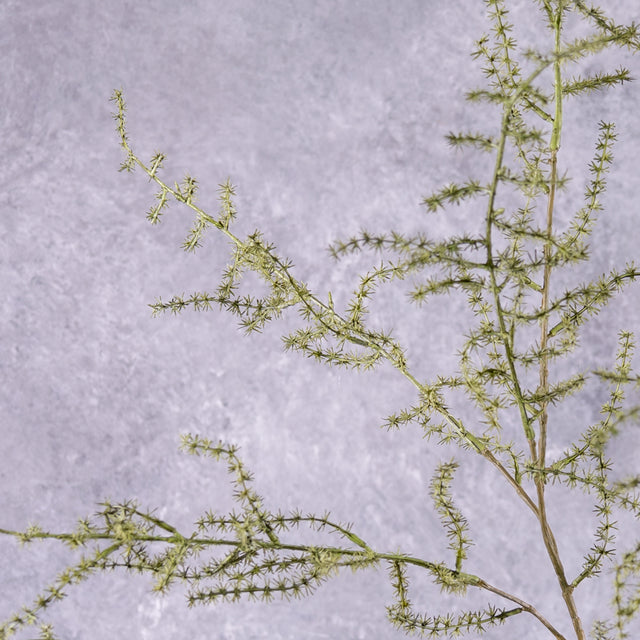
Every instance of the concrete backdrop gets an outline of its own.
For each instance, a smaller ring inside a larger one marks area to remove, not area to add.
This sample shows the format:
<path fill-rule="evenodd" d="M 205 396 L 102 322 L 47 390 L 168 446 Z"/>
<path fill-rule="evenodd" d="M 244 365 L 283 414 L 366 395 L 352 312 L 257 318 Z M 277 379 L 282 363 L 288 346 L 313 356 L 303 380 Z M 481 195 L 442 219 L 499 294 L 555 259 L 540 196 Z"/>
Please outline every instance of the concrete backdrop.
<path fill-rule="evenodd" d="M 124 89 L 132 144 L 143 159 L 160 149 L 168 155 L 164 178 L 180 181 L 187 170 L 201 182 L 200 204 L 214 211 L 217 184 L 229 177 L 237 185 L 240 235 L 259 227 L 320 296 L 331 290 L 337 303 L 345 304 L 361 273 L 380 260 L 373 254 L 332 264 L 326 246 L 361 229 L 424 231 L 436 237 L 479 224 L 479 208 L 465 207 L 428 217 L 419 201 L 443 183 L 488 171 L 488 155 L 453 153 L 443 138 L 451 130 L 495 131 L 499 115 L 490 107 L 464 102 L 464 92 L 485 82 L 469 53 L 488 26 L 481 1 L 195 0 L 175 1 L 5 0 L 0 2 L 1 106 L 0 205 L 0 526 L 21 529 L 34 521 L 51 530 L 69 530 L 101 500 L 135 498 L 187 531 L 207 507 L 226 512 L 233 504 L 224 467 L 178 453 L 178 434 L 190 431 L 236 443 L 268 508 L 333 514 L 378 549 L 401 550 L 434 561 L 449 560 L 445 537 L 427 494 L 434 467 L 457 452 L 426 443 L 415 425 L 393 434 L 377 428 L 388 414 L 415 402 L 413 390 L 389 366 L 364 374 L 333 370 L 281 349 L 280 335 L 296 324 L 295 315 L 257 335 L 244 337 L 232 318 L 218 311 L 152 319 L 147 303 L 179 293 L 214 288 L 228 255 L 225 241 L 211 233 L 200 252 L 187 255 L 179 248 L 192 220 L 188 212 L 172 204 L 161 227 L 152 228 L 144 218 L 154 193 L 142 173 L 117 173 L 122 158 L 108 100 L 114 88 Z M 293 603 L 231 604 L 187 610 L 180 585 L 164 599 L 150 594 L 149 578 L 116 574 L 95 576 L 49 613 L 61 638 L 321 639 L 401 638 L 384 616 L 393 594 L 384 568 L 335 578 L 310 598 Z M 593 262 L 567 283 L 597 275 L 638 256 L 638 163 L 640 84 L 634 84 L 581 101 L 568 101 L 561 159 L 575 179 L 557 205 L 560 223 L 579 207 L 600 119 L 617 121 L 619 138 L 602 220 L 593 237 Z M 466 569 L 530 600 L 564 632 L 570 629 L 530 514 L 511 496 L 493 470 L 471 456 L 460 456 L 465 465 L 455 480 L 455 499 L 468 517 L 475 542 Z M 404 285 L 383 289 L 372 307 L 373 326 L 395 327 L 417 375 L 427 379 L 452 369 L 470 319 L 462 295 L 420 307 L 408 304 Z M 75 555 L 55 543 L 36 543 L 23 550 L 11 539 L 0 538 L 0 620 L 30 601 Z M 594 537 L 590 498 L 551 489 L 550 513 L 570 575 L 575 575 Z M 637 286 L 586 327 L 579 363 L 588 368 L 612 365 L 618 329 L 639 330 Z M 585 425 L 596 422 L 605 393 L 597 384 L 553 415 L 551 455 L 559 453 Z M 418 571 L 411 596 L 417 611 L 434 614 L 465 605 L 445 597 Z M 522 46 L 543 44 L 544 33 L 532 2 L 509 2 Z M 636 425 L 610 446 L 621 476 L 636 469 L 640 441 Z M 609 596 L 610 576 L 584 587 L 577 597 L 588 625 Z M 530 617 L 518 616 L 485 637 L 533 639 L 544 635 Z M 605 71 L 626 63 L 638 77 L 638 59 L 618 50 L 587 62 L 584 71 Z M 636 0 L 619 0 L 611 10 L 620 22 L 640 18 Z M 505 602 L 473 592 L 472 606 Z M 620 538 L 628 543 L 637 538 L 638 522 L 620 521 L 634 535 Z"/>

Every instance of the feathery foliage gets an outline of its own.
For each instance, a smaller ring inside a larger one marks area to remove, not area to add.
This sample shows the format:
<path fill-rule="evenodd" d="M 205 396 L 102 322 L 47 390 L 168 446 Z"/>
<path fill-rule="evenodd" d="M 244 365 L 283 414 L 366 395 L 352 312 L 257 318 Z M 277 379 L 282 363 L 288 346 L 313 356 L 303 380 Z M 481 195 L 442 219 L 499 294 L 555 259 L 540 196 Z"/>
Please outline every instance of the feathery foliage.
<path fill-rule="evenodd" d="M 490 177 L 446 184 L 422 200 L 428 214 L 438 212 L 463 201 L 475 201 L 484 213 L 484 229 L 478 234 L 463 233 L 437 241 L 424 234 L 363 232 L 329 247 L 333 258 L 367 250 L 385 256 L 361 278 L 344 310 L 337 308 L 330 293 L 324 298 L 295 276 L 292 264 L 257 230 L 243 239 L 234 232 L 236 190 L 229 180 L 219 186 L 219 211 L 207 212 L 197 204 L 198 181 L 189 175 L 172 184 L 160 176 L 165 155 L 158 151 L 147 164 L 135 154 L 127 133 L 123 93 L 114 91 L 115 118 L 125 158 L 120 170 L 140 169 L 159 187 L 155 203 L 146 214 L 152 224 L 159 223 L 172 199 L 192 210 L 195 219 L 181 247 L 194 252 L 209 229 L 226 236 L 232 255 L 216 289 L 151 303 L 153 315 L 219 307 L 234 313 L 245 332 L 258 332 L 292 307 L 300 314 L 302 326 L 283 338 L 284 347 L 330 365 L 367 370 L 387 360 L 415 389 L 416 403 L 387 417 L 388 430 L 416 423 L 426 435 L 468 450 L 499 470 L 507 490 L 514 491 L 538 523 L 541 542 L 552 566 L 572 627 L 562 632 L 525 598 L 508 592 L 462 569 L 472 543 L 469 524 L 451 496 L 456 460 L 437 466 L 430 492 L 454 557 L 448 562 L 375 549 L 347 525 L 325 515 L 268 511 L 234 447 L 193 434 L 183 436 L 182 447 L 189 454 L 210 457 L 227 465 L 239 510 L 225 515 L 207 511 L 187 534 L 132 501 L 103 503 L 100 510 L 69 533 L 48 532 L 35 525 L 22 532 L 0 529 L 25 544 L 37 539 L 57 539 L 74 548 L 91 550 L 61 574 L 28 606 L 0 625 L 0 638 L 8 638 L 23 627 L 40 624 L 40 639 L 54 638 L 52 629 L 43 619 L 46 608 L 67 595 L 68 589 L 99 570 L 120 569 L 150 574 L 155 592 L 165 592 L 177 582 L 186 583 L 188 606 L 249 599 L 305 597 L 346 566 L 354 571 L 386 565 L 396 598 L 387 608 L 389 621 L 404 633 L 432 637 L 478 633 L 525 613 L 547 638 L 584 640 L 588 636 L 573 593 L 608 566 L 614 575 L 615 597 L 608 612 L 604 604 L 589 634 L 594 640 L 628 639 L 628 626 L 640 607 L 640 543 L 618 557 L 615 552 L 616 512 L 627 511 L 640 519 L 639 475 L 620 481 L 612 481 L 613 461 L 607 457 L 607 444 L 629 421 L 638 421 L 640 408 L 625 401 L 627 391 L 640 388 L 640 377 L 632 371 L 634 337 L 622 331 L 614 367 L 578 371 L 552 382 L 549 367 L 578 348 L 581 327 L 640 274 L 633 263 L 552 295 L 552 276 L 561 269 L 577 268 L 591 257 L 588 242 L 599 214 L 616 136 L 614 124 L 601 121 L 582 204 L 563 231 L 555 219 L 555 194 L 568 183 L 559 166 L 565 101 L 631 81 L 629 69 L 583 76 L 568 76 L 566 68 L 609 47 L 640 50 L 640 34 L 636 25 L 619 25 L 599 9 L 578 0 L 535 0 L 550 35 L 547 50 L 520 50 L 512 33 L 507 0 L 485 0 L 492 31 L 479 39 L 471 57 L 482 61 L 487 86 L 467 92 L 467 100 L 488 102 L 500 111 L 494 131 L 448 133 L 450 146 L 476 149 L 492 157 Z M 420 380 L 409 368 L 405 349 L 393 335 L 370 326 L 368 304 L 381 283 L 413 277 L 410 301 L 425 305 L 435 296 L 463 291 L 476 320 L 459 352 L 456 375 Z M 566 571 L 547 515 L 546 488 L 555 482 L 590 493 L 598 520 L 592 543 L 576 576 Z M 590 426 L 556 459 L 550 460 L 546 449 L 554 428 L 548 409 L 581 391 L 590 378 L 610 387 L 600 421 Z M 482 610 L 440 614 L 415 612 L 409 598 L 408 566 L 424 569 L 442 590 L 464 597 L 470 588 L 486 590 L 494 600 Z M 309 545 L 294 542 L 300 526 L 333 534 L 333 544 Z M 591 26 L 590 35 L 566 42 L 562 34 L 570 14 Z M 478 419 L 469 424 L 458 415 L 452 399 L 462 391 L 478 410 Z M 268 287 L 262 298 L 240 290 L 245 273 L 255 272 Z M 516 193 L 521 205 L 513 209 L 505 196 Z M 549 70 L 551 83 L 541 83 Z"/>

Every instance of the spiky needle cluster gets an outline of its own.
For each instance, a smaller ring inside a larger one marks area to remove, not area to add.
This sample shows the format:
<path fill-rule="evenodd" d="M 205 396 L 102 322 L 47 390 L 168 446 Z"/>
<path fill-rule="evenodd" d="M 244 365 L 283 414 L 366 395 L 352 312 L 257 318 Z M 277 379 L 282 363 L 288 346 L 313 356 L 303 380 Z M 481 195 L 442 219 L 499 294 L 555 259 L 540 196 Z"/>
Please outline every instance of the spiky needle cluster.
<path fill-rule="evenodd" d="M 485 0 L 492 31 L 479 39 L 472 57 L 482 59 L 488 87 L 468 92 L 467 100 L 490 102 L 500 110 L 499 124 L 493 132 L 448 134 L 451 146 L 475 148 L 494 157 L 490 179 L 448 184 L 423 200 L 429 213 L 466 200 L 479 199 L 485 222 L 483 233 L 455 235 L 438 242 L 423 234 L 411 237 L 395 232 L 379 234 L 365 232 L 330 247 L 333 257 L 372 249 L 388 256 L 361 279 L 346 309 L 336 309 L 330 291 L 325 300 L 293 275 L 293 268 L 257 230 L 243 239 L 233 233 L 235 189 L 228 180 L 219 186 L 219 213 L 209 214 L 196 203 L 198 183 L 191 175 L 172 186 L 159 176 L 165 155 L 157 152 L 147 165 L 132 151 L 126 129 L 124 97 L 115 90 L 117 130 L 126 156 L 121 171 L 140 167 L 159 187 L 156 204 L 146 214 L 152 224 L 158 223 L 172 199 L 192 209 L 196 217 L 182 248 L 194 252 L 209 227 L 225 235 L 231 246 L 231 260 L 214 293 L 200 292 L 150 304 L 154 314 L 191 307 L 202 311 L 216 304 L 234 313 L 247 332 L 258 331 L 289 307 L 295 308 L 306 324 L 283 338 L 285 346 L 332 365 L 366 370 L 386 360 L 416 388 L 417 403 L 388 417 L 385 426 L 390 430 L 415 422 L 431 437 L 469 449 L 495 467 L 538 522 L 542 540 L 572 622 L 572 636 L 562 633 L 529 602 L 461 569 L 471 544 L 468 523 L 450 495 L 456 461 L 438 465 L 430 490 L 454 554 L 451 564 L 373 549 L 347 526 L 330 517 L 267 511 L 235 449 L 193 434 L 182 437 L 185 451 L 227 462 L 240 511 L 224 515 L 208 512 L 197 521 L 195 531 L 185 534 L 133 502 L 105 503 L 93 518 L 81 521 L 73 533 L 52 533 L 33 525 L 24 532 L 0 530 L 24 542 L 51 537 L 74 547 L 94 546 L 92 551 L 62 573 L 35 601 L 0 626 L 0 638 L 7 638 L 26 625 L 40 624 L 40 639 L 54 638 L 51 626 L 40 620 L 46 607 L 66 596 L 66 589 L 99 570 L 122 568 L 151 574 L 155 591 L 166 591 L 177 579 L 187 584 L 189 606 L 226 600 L 305 596 L 344 566 L 356 570 L 387 563 L 396 598 L 388 608 L 389 620 L 402 631 L 434 637 L 481 631 L 524 612 L 556 639 L 587 638 L 573 595 L 579 584 L 599 574 L 605 562 L 614 558 L 615 509 L 623 509 L 640 518 L 639 475 L 613 483 L 605 446 L 625 422 L 638 419 L 639 407 L 624 404 L 625 389 L 640 387 L 640 378 L 632 373 L 633 335 L 622 331 L 614 368 L 577 372 L 551 384 L 548 367 L 577 348 L 581 326 L 640 274 L 632 263 L 552 297 L 551 278 L 555 270 L 576 266 L 589 259 L 588 240 L 600 209 L 616 135 L 612 123 L 600 122 L 583 203 L 562 232 L 554 218 L 555 195 L 567 181 L 557 172 L 565 99 L 630 81 L 628 69 L 582 77 L 566 77 L 566 67 L 611 46 L 640 50 L 640 36 L 636 24 L 620 25 L 581 0 L 535 0 L 552 38 L 548 51 L 518 49 L 504 0 Z M 460 352 L 457 374 L 420 381 L 409 369 L 404 347 L 390 334 L 369 326 L 367 302 L 381 283 L 409 276 L 415 279 L 410 299 L 422 305 L 436 295 L 463 291 L 477 319 Z M 549 481 L 583 489 L 593 495 L 599 523 L 581 569 L 573 576 L 565 570 L 546 512 L 545 491 Z M 602 420 L 585 428 L 581 438 L 554 460 L 548 460 L 549 407 L 580 391 L 591 376 L 610 386 L 609 400 L 602 406 Z M 469 587 L 487 590 L 511 607 L 440 615 L 414 613 L 409 597 L 408 565 L 426 569 L 442 589 L 463 596 Z M 640 607 L 640 541 L 616 565 L 612 617 L 594 621 L 590 636 L 598 640 L 628 638 L 627 626 Z M 302 525 L 336 534 L 339 544 L 311 546 L 289 540 Z M 480 412 L 473 426 L 458 416 L 449 399 L 462 390 Z M 240 293 L 241 279 L 248 270 L 260 275 L 269 289 L 264 298 Z M 570 13 L 593 27 L 590 35 L 566 42 L 562 35 Z M 516 193 L 522 205 L 514 209 L 506 201 Z M 539 84 L 548 69 L 552 78 L 549 87 Z M 538 330 L 539 339 L 531 339 L 531 328 Z M 504 426 L 520 424 L 516 433 Z"/>

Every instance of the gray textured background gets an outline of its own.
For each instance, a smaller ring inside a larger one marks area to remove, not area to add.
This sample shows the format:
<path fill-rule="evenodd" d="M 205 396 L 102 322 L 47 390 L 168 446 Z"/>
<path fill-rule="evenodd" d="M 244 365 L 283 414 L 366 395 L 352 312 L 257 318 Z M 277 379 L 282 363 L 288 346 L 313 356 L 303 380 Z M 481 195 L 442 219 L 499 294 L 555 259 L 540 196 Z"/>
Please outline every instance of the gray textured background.
<path fill-rule="evenodd" d="M 34 521 L 51 530 L 67 530 L 104 498 L 135 498 L 186 530 L 205 508 L 228 509 L 233 505 L 224 468 L 177 452 L 178 434 L 188 430 L 237 443 L 269 508 L 329 511 L 378 549 L 401 550 L 432 560 L 447 560 L 446 540 L 428 498 L 427 485 L 437 463 L 455 452 L 427 445 L 415 426 L 393 434 L 377 428 L 386 415 L 415 401 L 412 388 L 388 366 L 366 375 L 333 370 L 281 350 L 279 336 L 296 318 L 247 338 L 220 312 L 152 319 L 147 304 L 156 297 L 213 288 L 228 255 L 224 240 L 211 234 L 199 252 L 188 255 L 178 249 L 192 217 L 174 204 L 160 227 L 151 228 L 144 218 L 154 193 L 141 172 L 118 174 L 121 155 L 108 100 L 114 87 L 125 90 L 132 144 L 143 159 L 160 149 L 168 155 L 164 177 L 180 181 L 187 170 L 201 182 L 200 204 L 213 210 L 217 184 L 229 176 L 238 187 L 239 230 L 262 229 L 314 290 L 344 304 L 360 273 L 379 260 L 373 254 L 332 265 L 326 245 L 361 229 L 425 230 L 437 236 L 478 223 L 478 209 L 462 208 L 427 218 L 419 200 L 446 181 L 487 172 L 487 156 L 453 153 L 442 138 L 449 130 L 495 130 L 496 111 L 464 102 L 463 93 L 484 81 L 468 53 L 487 26 L 481 1 L 377 0 L 89 1 L 0 1 L 1 107 L 0 206 L 0 461 L 0 526 L 22 529 Z M 186 610 L 180 587 L 163 599 L 150 594 L 148 578 L 113 574 L 93 578 L 50 613 L 61 638 L 321 639 L 401 638 L 384 617 L 393 596 L 384 569 L 340 576 L 307 600 L 291 603 L 224 605 Z M 594 261 L 579 274 L 582 279 L 638 256 L 638 164 L 640 84 L 632 84 L 582 103 L 568 102 L 561 162 L 575 178 L 557 209 L 562 221 L 581 205 L 585 174 L 601 117 L 617 121 L 619 137 L 604 216 L 594 235 Z M 532 601 L 563 630 L 570 630 L 529 512 L 509 495 L 492 468 L 466 456 L 454 488 L 476 541 L 466 568 Z M 372 309 L 375 326 L 395 327 L 418 376 L 450 371 L 469 320 L 462 296 L 420 308 L 407 305 L 403 287 L 383 291 Z M 13 540 L 0 538 L 0 620 L 31 599 L 74 555 L 57 544 L 39 543 L 21 551 Z M 570 576 L 575 574 L 594 534 L 590 500 L 552 489 L 550 510 Z M 580 364 L 610 366 L 619 328 L 639 330 L 637 286 L 587 327 Z M 553 416 L 554 455 L 586 424 L 596 422 L 603 393 L 598 386 Z M 460 607 L 417 573 L 412 597 L 417 610 L 434 613 Z M 529 1 L 511 2 L 517 38 L 533 45 L 541 32 Z M 640 447 L 636 428 L 612 444 L 611 455 L 623 461 L 618 474 L 632 470 Z M 519 616 L 486 637 L 530 639 L 544 637 L 531 618 Z M 608 595 L 608 577 L 578 594 L 587 622 Z M 587 62 L 589 71 L 607 70 L 626 62 L 639 77 L 638 60 L 618 51 Z M 637 0 L 610 3 L 618 20 L 639 19 Z M 475 606 L 501 601 L 476 592 L 470 599 Z M 620 522 L 637 533 L 638 522 Z"/>

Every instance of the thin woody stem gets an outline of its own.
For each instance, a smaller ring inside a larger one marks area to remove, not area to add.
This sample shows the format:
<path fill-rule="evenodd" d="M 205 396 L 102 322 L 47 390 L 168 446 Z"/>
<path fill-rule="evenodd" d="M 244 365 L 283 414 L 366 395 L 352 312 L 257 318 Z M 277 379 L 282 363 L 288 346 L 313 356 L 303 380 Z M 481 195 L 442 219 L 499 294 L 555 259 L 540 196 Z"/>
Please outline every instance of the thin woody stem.
<path fill-rule="evenodd" d="M 400 554 L 376 552 L 358 537 L 352 534 L 349 538 L 355 538 L 358 545 L 364 547 L 364 551 L 329 546 L 323 547 L 283 543 L 278 543 L 254 540 L 256 546 L 265 549 L 310 552 L 321 549 L 343 556 L 353 556 L 360 557 L 364 554 L 376 560 L 389 560 L 410 564 L 429 570 L 436 569 L 436 564 L 419 558 Z M 168 536 L 136 533 L 129 542 L 163 542 L 169 544 L 179 543 L 197 546 L 201 545 L 226 546 L 237 547 L 241 546 L 239 540 L 202 538 L 193 536 L 187 538 L 166 522 L 156 518 L 150 518 L 136 510 L 135 513 L 148 519 L 165 530 L 175 534 Z M 521 609 L 534 617 L 552 633 L 557 640 L 568 640 L 553 627 L 535 607 L 522 599 L 491 585 L 477 576 L 452 570 L 452 573 L 465 578 L 470 586 L 484 589 L 519 605 Z M 94 532 L 83 535 L 83 541 L 96 540 L 116 541 L 116 544 L 111 545 L 100 553 L 100 557 L 106 557 L 118 549 L 124 543 L 112 534 Z M 64 541 L 75 540 L 74 534 L 39 531 L 32 534 L 31 539 L 55 539 Z M 20 538 L 24 537 L 24 533 L 0 528 L 0 533 Z M 345 534 L 350 533 L 334 523 L 326 523 Z M 518 613 L 517 609 L 511 613 Z"/>
<path fill-rule="evenodd" d="M 517 597 L 501 590 L 489 584 L 482 580 L 474 586 L 487 590 L 513 602 L 518 604 L 526 611 L 538 619 L 554 636 L 558 640 L 567 640 L 565 636 L 564 636 L 556 629 L 531 605 Z"/>
<path fill-rule="evenodd" d="M 562 0 L 558 0 L 558 8 L 553 20 L 555 33 L 554 91 L 555 95 L 555 114 L 550 147 L 551 155 L 551 171 L 546 224 L 546 241 L 544 247 L 544 268 L 541 309 L 541 352 L 539 382 L 540 393 L 544 395 L 548 390 L 548 373 L 549 359 L 547 350 L 549 297 L 551 268 L 551 242 L 553 227 L 553 218 L 555 194 L 557 182 L 557 154 L 560 147 L 560 137 L 562 129 L 562 83 L 560 58 L 562 21 L 564 8 Z M 541 532 L 545 546 L 553 567 L 578 640 L 585 640 L 585 635 L 573 596 L 573 587 L 568 583 L 555 538 L 547 518 L 545 498 L 545 477 L 536 473 L 534 480 L 536 486 Z M 539 420 L 540 430 L 538 439 L 537 464 L 540 469 L 545 467 L 548 414 L 548 403 L 542 400 Z M 531 444 L 532 460 L 536 459 L 535 447 Z"/>

